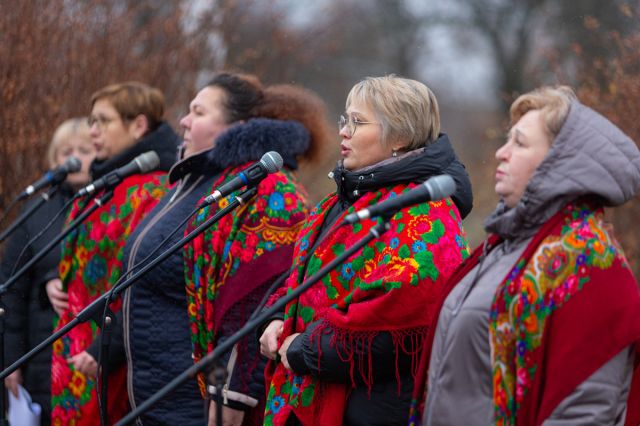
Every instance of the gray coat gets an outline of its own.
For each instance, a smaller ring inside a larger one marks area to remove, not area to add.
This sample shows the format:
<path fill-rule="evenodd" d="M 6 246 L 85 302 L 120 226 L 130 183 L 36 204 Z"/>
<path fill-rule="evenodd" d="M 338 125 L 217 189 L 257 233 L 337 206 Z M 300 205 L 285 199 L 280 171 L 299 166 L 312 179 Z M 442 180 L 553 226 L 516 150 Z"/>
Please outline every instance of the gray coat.
<path fill-rule="evenodd" d="M 520 202 L 511 210 L 501 202 L 485 224 L 487 231 L 501 236 L 505 240 L 490 252 L 483 261 L 467 274 L 449 294 L 439 315 L 428 373 L 428 392 L 423 419 L 423 425 L 485 425 L 493 423 L 492 379 L 490 357 L 489 312 L 497 288 L 524 250 L 537 230 L 566 204 L 584 195 L 599 195 L 605 205 L 617 206 L 631 199 L 640 186 L 640 153 L 634 143 L 607 119 L 577 102 L 573 102 L 567 118 L 551 149 L 530 180 Z M 632 349 L 628 347 L 614 357 L 580 385 L 558 406 L 544 424 L 549 426 L 574 424 L 607 425 L 623 423 L 632 370 Z"/>

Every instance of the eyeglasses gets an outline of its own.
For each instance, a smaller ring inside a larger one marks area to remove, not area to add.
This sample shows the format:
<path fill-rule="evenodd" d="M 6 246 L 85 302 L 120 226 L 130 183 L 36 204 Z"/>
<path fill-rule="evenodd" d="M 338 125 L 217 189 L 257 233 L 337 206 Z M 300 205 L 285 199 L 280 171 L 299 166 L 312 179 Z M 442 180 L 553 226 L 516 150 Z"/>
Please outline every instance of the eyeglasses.
<path fill-rule="evenodd" d="M 367 124 L 380 124 L 377 122 L 365 121 L 361 121 L 356 118 L 343 114 L 339 116 L 338 126 L 339 126 L 338 130 L 341 131 L 346 125 L 347 129 L 347 136 L 351 138 L 354 135 L 358 125 Z"/>
<path fill-rule="evenodd" d="M 94 124 L 97 125 L 98 129 L 102 130 L 111 122 L 117 120 L 117 118 L 110 118 L 100 115 L 98 116 L 92 116 L 88 117 L 87 122 L 90 128 L 93 127 Z"/>

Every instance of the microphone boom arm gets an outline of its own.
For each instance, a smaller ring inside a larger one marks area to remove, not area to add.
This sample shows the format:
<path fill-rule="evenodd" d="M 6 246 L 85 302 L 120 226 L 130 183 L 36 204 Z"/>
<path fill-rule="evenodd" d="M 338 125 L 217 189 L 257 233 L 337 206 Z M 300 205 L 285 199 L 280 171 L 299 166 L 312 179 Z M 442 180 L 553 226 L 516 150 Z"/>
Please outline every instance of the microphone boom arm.
<path fill-rule="evenodd" d="M 362 238 L 330 262 L 325 265 L 317 272 L 306 280 L 295 289 L 280 298 L 270 307 L 248 322 L 234 334 L 205 356 L 198 362 L 186 370 L 141 404 L 118 422 L 115 426 L 121 426 L 133 423 L 137 417 L 146 412 L 158 401 L 165 397 L 188 380 L 195 378 L 197 374 L 207 369 L 223 354 L 229 350 L 239 341 L 247 335 L 254 332 L 255 328 L 278 312 L 283 310 L 288 303 L 298 297 L 328 273 L 358 251 L 372 240 L 379 237 L 391 227 L 386 220 L 380 220 L 371 229 L 368 235 Z"/>
<path fill-rule="evenodd" d="M 52 186 L 47 192 L 42 194 L 38 201 L 33 204 L 6 229 L 0 234 L 0 242 L 4 241 L 7 237 L 11 234 L 23 223 L 31 216 L 46 202 L 57 192 L 59 186 Z"/>
<path fill-rule="evenodd" d="M 169 256 L 174 252 L 195 238 L 207 228 L 241 204 L 249 200 L 257 192 L 257 188 L 252 188 L 245 191 L 238 196 L 223 209 L 219 211 L 200 225 L 193 231 L 165 251 L 151 262 L 117 286 L 112 288 L 109 292 L 105 293 L 77 314 L 75 318 L 43 341 L 24 355 L 10 366 L 0 373 L 0 380 L 6 377 L 55 341 L 64 335 L 74 327 L 91 319 L 97 320 L 97 324 L 101 324 L 99 315 L 103 312 L 107 300 L 110 300 L 132 285 L 139 277 L 146 273 Z"/>

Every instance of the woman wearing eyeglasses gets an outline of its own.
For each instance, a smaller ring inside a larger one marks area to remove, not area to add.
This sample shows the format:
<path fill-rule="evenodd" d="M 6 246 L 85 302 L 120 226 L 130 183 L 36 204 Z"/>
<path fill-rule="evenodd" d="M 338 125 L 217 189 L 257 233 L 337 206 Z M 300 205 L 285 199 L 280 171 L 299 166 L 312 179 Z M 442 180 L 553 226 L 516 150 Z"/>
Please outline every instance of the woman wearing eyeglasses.
<path fill-rule="evenodd" d="M 113 335 L 112 341 L 120 341 L 120 359 L 126 359 L 128 374 L 128 397 L 132 408 L 136 408 L 243 326 L 274 280 L 288 268 L 298 232 L 308 212 L 305 195 L 294 173 L 301 160 L 309 160 L 312 153 L 329 138 L 323 102 L 314 94 L 296 86 L 286 85 L 263 86 L 256 76 L 221 71 L 196 94 L 180 124 L 185 133 L 181 158 L 168 173 L 172 187 L 130 236 L 123 253 L 126 271 L 132 271 L 147 258 L 154 258 L 229 204 L 243 191 L 237 191 L 194 214 L 194 209 L 210 194 L 271 151 L 277 151 L 283 158 L 284 169 L 269 174 L 256 186 L 257 194 L 210 226 L 206 230 L 139 279 L 124 293 L 121 326 Z M 261 425 L 264 411 L 264 363 L 254 338 L 245 338 L 218 360 L 228 371 L 227 382 L 215 384 L 223 397 L 222 417 L 225 425 Z M 215 425 L 216 405 L 209 400 L 215 385 L 207 386 L 207 377 L 203 374 L 184 384 L 139 417 L 143 424 L 200 426 L 208 422 L 205 407 L 209 407 L 209 423 Z"/>
<path fill-rule="evenodd" d="M 128 237 L 144 217 L 167 191 L 166 174 L 176 157 L 178 137 L 163 119 L 164 99 L 160 91 L 141 83 L 130 82 L 108 86 L 94 93 L 91 100 L 90 135 L 96 150 L 96 158 L 90 167 L 92 180 L 97 179 L 130 162 L 139 155 L 148 151 L 155 151 L 161 160 L 157 171 L 129 176 L 115 187 L 112 199 L 97 209 L 63 243 L 62 259 L 59 266 L 60 280 L 50 282 L 47 289 L 52 305 L 58 307 L 59 318 L 57 329 L 65 325 L 87 306 L 111 288 L 121 274 L 123 247 Z M 98 326 L 93 320 L 76 327 L 53 344 L 52 371 L 52 424 L 95 425 L 99 418 L 96 390 L 97 353 L 89 354 L 86 350 L 98 333 Z M 118 420 L 128 409 L 128 402 L 121 396 L 126 392 L 124 368 L 113 369 L 109 379 L 109 399 L 107 408 L 110 421 Z M 68 222 L 78 216 L 88 201 L 81 199 L 72 206 Z M 119 308 L 119 301 L 113 308 Z"/>
<path fill-rule="evenodd" d="M 375 221 L 368 219 L 354 225 L 339 226 L 345 215 L 407 192 L 432 176 L 448 173 L 454 177 L 458 188 L 452 198 L 421 204 L 403 209 L 391 218 L 391 229 L 342 264 L 287 307 L 280 318 L 272 320 L 266 327 L 260 340 L 262 354 L 273 360 L 268 367 L 270 380 L 264 424 L 285 425 L 384 425 L 407 424 L 416 365 L 414 361 L 422 351 L 424 331 L 431 325 L 430 305 L 446 279 L 469 253 L 461 220 L 471 210 L 471 188 L 465 168 L 458 160 L 446 136 L 440 133 L 440 118 L 436 98 L 425 85 L 417 81 L 391 76 L 365 79 L 354 86 L 347 97 L 346 112 L 339 122 L 341 160 L 332 174 L 338 188 L 318 204 L 301 231 L 294 253 L 294 272 L 274 299 L 294 288 L 369 232 Z"/>

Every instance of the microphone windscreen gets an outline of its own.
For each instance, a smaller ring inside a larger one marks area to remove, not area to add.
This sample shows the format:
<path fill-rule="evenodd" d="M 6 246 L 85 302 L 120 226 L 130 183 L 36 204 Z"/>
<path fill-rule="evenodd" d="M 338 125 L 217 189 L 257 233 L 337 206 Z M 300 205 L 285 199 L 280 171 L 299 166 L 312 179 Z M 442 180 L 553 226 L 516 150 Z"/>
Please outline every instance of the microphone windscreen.
<path fill-rule="evenodd" d="M 67 172 L 68 173 L 74 173 L 80 171 L 81 167 L 81 163 L 79 159 L 77 157 L 71 156 L 65 162 L 63 167 Z"/>
<path fill-rule="evenodd" d="M 134 161 L 139 165 L 140 169 L 140 173 L 146 173 L 154 170 L 160 165 L 160 160 L 158 154 L 154 151 L 148 151 L 136 157 Z"/>
<path fill-rule="evenodd" d="M 435 176 L 427 180 L 424 184 L 427 188 L 431 196 L 431 200 L 441 200 L 446 198 L 450 196 L 454 193 L 456 189 L 456 185 L 454 179 L 449 175 L 438 175 L 440 176 Z"/>
<path fill-rule="evenodd" d="M 282 168 L 283 164 L 283 160 L 281 156 L 278 152 L 274 151 L 266 152 L 262 157 L 260 161 L 263 165 L 269 174 L 274 173 Z"/>

